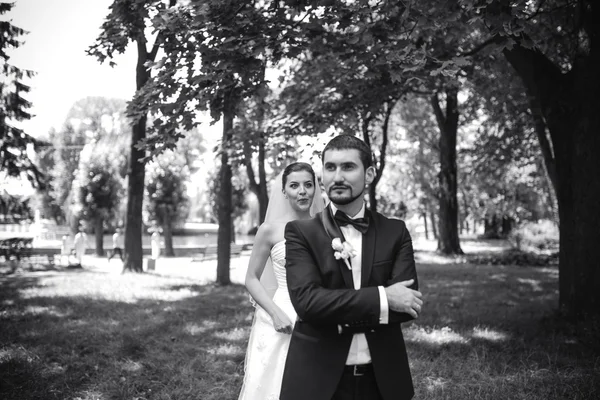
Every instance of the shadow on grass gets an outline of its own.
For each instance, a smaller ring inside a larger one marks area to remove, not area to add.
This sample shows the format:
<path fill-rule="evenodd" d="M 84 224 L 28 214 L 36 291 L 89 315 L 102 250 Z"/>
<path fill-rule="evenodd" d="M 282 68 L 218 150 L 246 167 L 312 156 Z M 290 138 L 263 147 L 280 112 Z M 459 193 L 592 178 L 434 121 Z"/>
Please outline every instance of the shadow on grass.
<path fill-rule="evenodd" d="M 238 285 L 226 287 L 199 285 L 191 279 L 141 274 L 113 274 L 81 270 L 67 271 L 37 271 L 0 277 L 0 399 L 20 399 L 236 399 L 241 383 L 245 350 L 253 311 L 244 288 Z M 598 322 L 569 323 L 555 313 L 558 300 L 556 268 L 532 268 L 462 264 L 418 264 L 420 285 L 425 297 L 424 311 L 420 319 L 405 326 L 404 331 L 418 399 L 585 399 L 597 397 L 600 385 L 600 351 L 597 340 L 600 330 Z"/>
<path fill-rule="evenodd" d="M 404 332 L 417 393 L 417 399 L 588 399 L 597 398 L 600 392 L 600 321 L 568 322 L 558 312 L 558 271 L 555 267 L 539 268 L 461 264 L 420 264 L 419 269 L 420 287 L 425 299 L 424 311 L 420 319 L 405 327 Z"/>
<path fill-rule="evenodd" d="M 86 271 L 47 271 L 0 277 L 0 399 L 61 399 L 70 398 L 93 399 L 134 398 L 233 398 L 241 383 L 240 379 L 252 309 L 242 286 L 219 287 L 208 285 L 201 286 L 188 279 L 159 277 L 146 275 L 116 275 Z"/>

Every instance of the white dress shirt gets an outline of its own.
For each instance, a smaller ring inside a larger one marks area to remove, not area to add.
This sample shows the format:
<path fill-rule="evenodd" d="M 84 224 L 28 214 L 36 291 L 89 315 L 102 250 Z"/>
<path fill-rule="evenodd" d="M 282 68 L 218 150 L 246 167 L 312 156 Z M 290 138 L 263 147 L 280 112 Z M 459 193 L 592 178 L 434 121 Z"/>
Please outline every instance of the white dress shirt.
<path fill-rule="evenodd" d="M 362 250 L 363 235 L 351 225 L 340 227 L 346 241 L 350 243 L 353 248 L 356 252 L 355 256 L 351 258 L 351 262 L 354 287 L 357 290 L 361 288 Z M 346 365 L 366 364 L 371 362 L 371 356 L 365 334 L 361 333 L 354 334 L 348 356 L 346 361 Z M 387 324 L 389 320 L 389 307 L 385 291 L 383 286 L 378 286 L 380 305 L 380 315 L 379 322 L 382 324 Z M 348 215 L 350 219 L 363 218 L 365 214 L 365 205 L 363 205 L 359 212 L 353 216 Z M 333 203 L 330 203 L 333 214 L 335 215 L 337 209 Z"/>

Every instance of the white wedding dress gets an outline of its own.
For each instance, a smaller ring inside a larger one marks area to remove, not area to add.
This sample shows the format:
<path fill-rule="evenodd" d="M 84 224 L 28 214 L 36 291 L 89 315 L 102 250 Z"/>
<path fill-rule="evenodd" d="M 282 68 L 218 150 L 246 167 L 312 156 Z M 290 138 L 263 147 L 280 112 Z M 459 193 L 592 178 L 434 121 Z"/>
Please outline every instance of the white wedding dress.
<path fill-rule="evenodd" d="M 245 373 L 244 380 L 239 400 L 278 400 L 280 392 L 285 363 L 291 335 L 275 331 L 270 317 L 266 311 L 257 305 L 249 340 L 244 369 Z M 280 241 L 273 246 L 270 253 L 271 260 L 278 286 L 273 298 L 274 302 L 285 312 L 292 322 L 296 321 L 297 316 L 290 300 L 287 287 L 285 267 L 285 241 Z"/>

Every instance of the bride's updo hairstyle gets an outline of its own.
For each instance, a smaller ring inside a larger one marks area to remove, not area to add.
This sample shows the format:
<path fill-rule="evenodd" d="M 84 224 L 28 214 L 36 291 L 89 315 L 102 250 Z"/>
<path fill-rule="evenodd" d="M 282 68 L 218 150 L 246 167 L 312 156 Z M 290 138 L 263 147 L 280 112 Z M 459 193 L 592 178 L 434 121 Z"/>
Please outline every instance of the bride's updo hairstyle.
<path fill-rule="evenodd" d="M 282 177 L 282 188 L 285 188 L 287 181 L 288 176 L 293 172 L 306 171 L 310 173 L 312 177 L 313 184 L 315 184 L 315 173 L 313 169 L 309 164 L 302 162 L 295 162 L 286 166 L 283 172 Z"/>

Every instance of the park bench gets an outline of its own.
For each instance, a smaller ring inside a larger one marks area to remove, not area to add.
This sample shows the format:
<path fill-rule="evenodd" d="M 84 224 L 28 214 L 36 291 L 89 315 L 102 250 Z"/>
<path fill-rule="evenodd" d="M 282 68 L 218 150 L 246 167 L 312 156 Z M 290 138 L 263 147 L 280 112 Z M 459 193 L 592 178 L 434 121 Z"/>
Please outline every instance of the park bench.
<path fill-rule="evenodd" d="M 0 240 L 0 257 L 4 257 L 5 260 L 8 261 L 14 258 L 17 262 L 21 262 L 22 260 L 26 260 L 30 263 L 48 263 L 52 265 L 54 264 L 54 257 L 58 251 L 54 249 L 39 249 L 33 248 L 33 238 L 19 237 L 9 238 Z"/>
<path fill-rule="evenodd" d="M 211 259 L 215 259 L 217 256 L 217 251 L 218 247 L 209 245 L 201 250 L 191 261 L 203 261 Z M 231 246 L 230 253 L 231 257 L 241 256 L 240 255 L 245 245 L 232 243 Z"/>
<path fill-rule="evenodd" d="M 33 238 L 13 237 L 9 238 L 0 240 L 0 256 L 3 256 L 6 261 L 10 260 L 14 257 L 18 261 L 29 256 L 29 251 L 32 247 Z"/>

